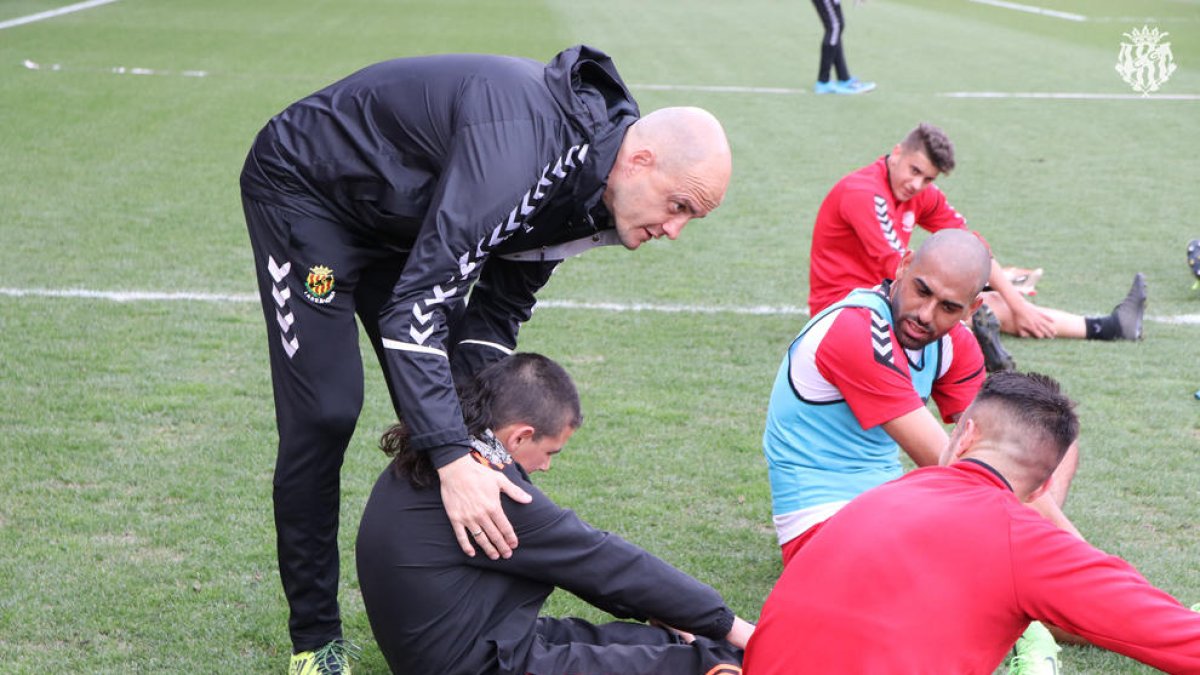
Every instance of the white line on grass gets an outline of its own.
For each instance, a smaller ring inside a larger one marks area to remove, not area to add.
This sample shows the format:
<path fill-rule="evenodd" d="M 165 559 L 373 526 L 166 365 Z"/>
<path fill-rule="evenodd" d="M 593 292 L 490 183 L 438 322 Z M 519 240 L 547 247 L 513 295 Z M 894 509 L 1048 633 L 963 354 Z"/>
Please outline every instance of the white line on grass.
<path fill-rule="evenodd" d="M 115 74 L 148 75 L 167 76 L 175 74 L 186 77 L 205 77 L 210 73 L 200 70 L 186 70 L 175 72 L 167 70 L 159 70 L 146 68 L 118 66 L 109 68 L 83 68 L 73 67 L 67 68 L 59 64 L 41 64 L 25 58 L 22 65 L 30 70 L 59 72 L 65 70 L 76 72 L 80 71 L 93 72 L 103 72 Z"/>
<path fill-rule="evenodd" d="M 31 23 L 99 6 L 115 2 L 118 0 L 88 0 L 86 1 L 54 9 L 1 22 L 0 23 L 0 30 Z"/>
<path fill-rule="evenodd" d="M 942 97 L 973 99 L 1051 99 L 1074 100 L 1200 100 L 1200 94 L 1138 94 L 1050 92 L 945 92 L 936 95 Z"/>
<path fill-rule="evenodd" d="M 726 313 L 740 315 L 773 316 L 807 316 L 810 312 L 806 308 L 794 306 L 718 306 L 671 304 L 599 302 L 563 300 L 544 300 L 537 303 L 537 308 L 588 310 L 610 312 L 642 312 L 708 314 Z M 0 296 L 17 297 L 41 297 L 94 299 L 117 302 L 164 301 L 191 301 L 221 303 L 259 303 L 258 295 L 249 293 L 229 294 L 185 292 L 126 291 L 104 291 L 85 289 L 34 289 L 0 288 Z M 1168 316 L 1146 316 L 1147 320 L 1158 323 L 1181 325 L 1200 325 L 1200 314 Z"/>
<path fill-rule="evenodd" d="M 1078 22 L 1083 22 L 1088 20 L 1086 16 L 1028 5 L 1019 4 L 1002 0 L 969 0 L 972 2 L 1008 9 L 1047 16 L 1062 19 Z"/>
<path fill-rule="evenodd" d="M 629 84 L 630 88 L 658 91 L 693 91 L 715 93 L 741 93 L 764 94 L 792 95 L 808 93 L 806 89 L 722 85 L 684 85 L 662 84 Z"/>
<path fill-rule="evenodd" d="M 978 99 L 1066 99 L 1089 100 L 1139 100 L 1144 99 L 1175 100 L 1200 100 L 1200 94 L 1154 94 L 1150 95 L 1115 93 L 1029 92 L 985 92 L 946 92 L 934 94 L 939 97 Z M 22 63 L 26 69 L 42 72 L 91 72 L 127 75 L 179 76 L 188 77 L 209 77 L 212 73 L 202 70 L 189 70 L 175 71 L 138 67 L 115 66 L 111 67 L 89 67 L 67 66 L 58 63 L 44 64 L 25 58 Z M 630 84 L 631 89 L 658 91 L 688 91 L 714 93 L 781 95 L 798 95 L 807 93 L 807 89 L 721 85 Z M 247 77 L 247 75 L 227 75 L 234 77 Z"/>

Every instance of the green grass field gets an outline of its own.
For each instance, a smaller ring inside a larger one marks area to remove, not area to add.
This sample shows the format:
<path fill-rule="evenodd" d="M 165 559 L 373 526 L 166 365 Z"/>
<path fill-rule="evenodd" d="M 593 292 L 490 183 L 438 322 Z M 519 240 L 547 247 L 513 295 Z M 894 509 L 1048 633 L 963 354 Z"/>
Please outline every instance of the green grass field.
<path fill-rule="evenodd" d="M 0 670 L 16 673 L 283 672 L 290 648 L 275 560 L 270 498 L 274 425 L 262 322 L 236 183 L 242 160 L 257 129 L 286 104 L 370 62 L 398 56 L 453 51 L 510 53 L 546 60 L 563 47 L 584 41 L 610 52 L 645 110 L 679 104 L 706 106 L 724 120 L 735 151 L 735 175 L 725 205 L 674 243 L 656 242 L 635 253 L 599 250 L 564 265 L 540 297 L 548 301 L 718 308 L 723 312 L 609 311 L 548 305 L 524 328 L 521 346 L 563 361 L 581 386 L 587 422 L 539 485 L 596 525 L 621 533 L 720 589 L 739 613 L 753 619 L 779 571 L 760 436 L 769 387 L 782 352 L 805 318 L 795 312 L 738 313 L 743 307 L 796 308 L 805 304 L 810 229 L 820 198 L 841 175 L 879 156 L 920 120 L 936 122 L 957 142 L 959 169 L 940 182 L 954 204 L 991 242 L 1001 262 L 1046 269 L 1037 301 L 1079 313 L 1107 313 L 1139 270 L 1150 279 L 1152 320 L 1142 344 L 1007 341 L 1021 367 L 1056 375 L 1080 404 L 1084 456 L 1067 511 L 1092 542 L 1133 562 L 1148 578 L 1189 604 L 1200 600 L 1200 403 L 1191 396 L 1200 386 L 1200 300 L 1184 262 L 1185 242 L 1200 235 L 1200 99 L 947 98 L 950 92 L 1133 93 L 1114 70 L 1123 33 L 1148 23 L 1168 32 L 1178 69 L 1160 93 L 1200 95 L 1200 1 L 1028 0 L 1043 7 L 1089 17 L 1077 22 L 961 0 L 871 0 L 862 7 L 846 2 L 848 61 L 856 74 L 881 86 L 866 97 L 816 97 L 810 94 L 820 27 L 809 2 L 506 0 L 122 1 L 0 30 L 0 238 L 6 275 L 0 285 L 0 425 L 5 469 L 0 475 Z M 379 373 L 368 367 L 367 402 L 343 472 L 342 603 L 347 636 L 366 647 L 356 673 L 386 673 L 365 617 L 354 574 L 353 539 L 366 493 L 386 461 L 373 444 L 393 416 Z M 1090 648 L 1067 648 L 1061 658 L 1068 673 L 1147 672 L 1129 659 Z M 207 294 L 208 299 L 129 300 L 23 293 L 65 290 Z M 0 0 L 0 22 L 56 8 L 59 0 Z M 556 593 L 547 611 L 604 618 L 571 596 Z"/>

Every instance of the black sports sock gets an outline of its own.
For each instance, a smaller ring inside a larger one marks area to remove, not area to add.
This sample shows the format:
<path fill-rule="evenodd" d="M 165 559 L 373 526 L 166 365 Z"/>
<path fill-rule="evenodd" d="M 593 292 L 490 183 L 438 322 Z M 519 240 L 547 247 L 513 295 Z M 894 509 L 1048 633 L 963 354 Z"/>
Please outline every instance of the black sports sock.
<path fill-rule="evenodd" d="M 1118 338 L 1120 332 L 1120 328 L 1116 317 L 1111 314 L 1097 317 L 1085 317 L 1086 333 L 1086 338 L 1090 340 L 1114 340 Z"/>

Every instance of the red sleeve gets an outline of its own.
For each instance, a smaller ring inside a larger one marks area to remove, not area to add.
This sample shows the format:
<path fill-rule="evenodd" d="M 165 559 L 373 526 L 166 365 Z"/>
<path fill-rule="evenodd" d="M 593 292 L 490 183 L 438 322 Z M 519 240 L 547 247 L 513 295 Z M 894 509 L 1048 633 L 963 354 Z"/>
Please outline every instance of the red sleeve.
<path fill-rule="evenodd" d="M 839 391 L 863 429 L 869 429 L 923 407 L 923 402 L 912 385 L 905 356 L 889 324 L 867 308 L 845 308 L 838 313 L 815 353 L 815 363 L 822 376 Z"/>
<path fill-rule="evenodd" d="M 981 387 L 986 376 L 984 360 L 977 340 L 964 324 L 958 322 L 943 339 L 949 343 L 948 350 L 944 351 L 943 359 L 949 361 L 948 365 L 944 365 L 945 371 L 935 380 L 932 391 L 932 396 L 945 423 L 955 422 L 955 417 L 965 410 L 973 400 Z"/>
<path fill-rule="evenodd" d="M 1021 508 L 1030 513 L 1015 513 L 1011 524 L 1014 582 L 1021 609 L 1031 617 L 1053 624 L 1087 639 L 1091 643 L 1128 656 L 1167 672 L 1180 673 L 1200 673 L 1200 613 L 1189 610 L 1168 594 L 1152 585 L 1127 562 L 1097 549 L 1076 537 L 1052 526 L 1030 510 Z"/>
<path fill-rule="evenodd" d="M 893 277 L 905 250 L 905 244 L 899 240 L 888 206 L 887 199 L 866 189 L 849 189 L 843 192 L 838 208 L 838 212 L 843 221 L 849 224 L 861 244 L 863 253 L 872 263 L 874 280 L 872 285 L 880 282 L 884 279 Z"/>
<path fill-rule="evenodd" d="M 943 192 L 935 185 L 931 185 L 926 189 L 920 192 L 914 199 L 920 200 L 914 209 L 917 225 L 931 232 L 946 229 L 967 229 L 965 218 L 950 205 Z"/>

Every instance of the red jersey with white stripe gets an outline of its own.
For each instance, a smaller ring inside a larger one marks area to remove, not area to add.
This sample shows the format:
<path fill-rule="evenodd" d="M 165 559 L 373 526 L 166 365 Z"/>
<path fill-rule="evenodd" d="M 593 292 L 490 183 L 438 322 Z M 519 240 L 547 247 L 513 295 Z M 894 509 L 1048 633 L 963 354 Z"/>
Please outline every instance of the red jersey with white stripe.
<path fill-rule="evenodd" d="M 1032 619 L 1054 624 L 1093 643 L 1171 673 L 1200 673 L 1200 616 L 1148 582 L 1131 565 L 1054 526 L 1016 498 L 1002 477 L 986 464 L 968 458 L 946 467 L 925 467 L 863 494 L 821 525 L 788 564 L 766 602 L 745 654 L 745 675 L 788 675 L 795 673 L 946 673 L 991 675 Z"/>
<path fill-rule="evenodd" d="M 887 278 L 893 278 L 910 241 L 914 225 L 932 232 L 945 229 L 966 229 L 966 220 L 947 202 L 945 194 L 933 183 L 905 202 L 897 202 L 890 187 L 885 157 L 842 178 L 827 195 L 819 210 L 814 227 L 810 259 L 809 308 L 813 315 L 857 288 L 871 288 Z"/>

